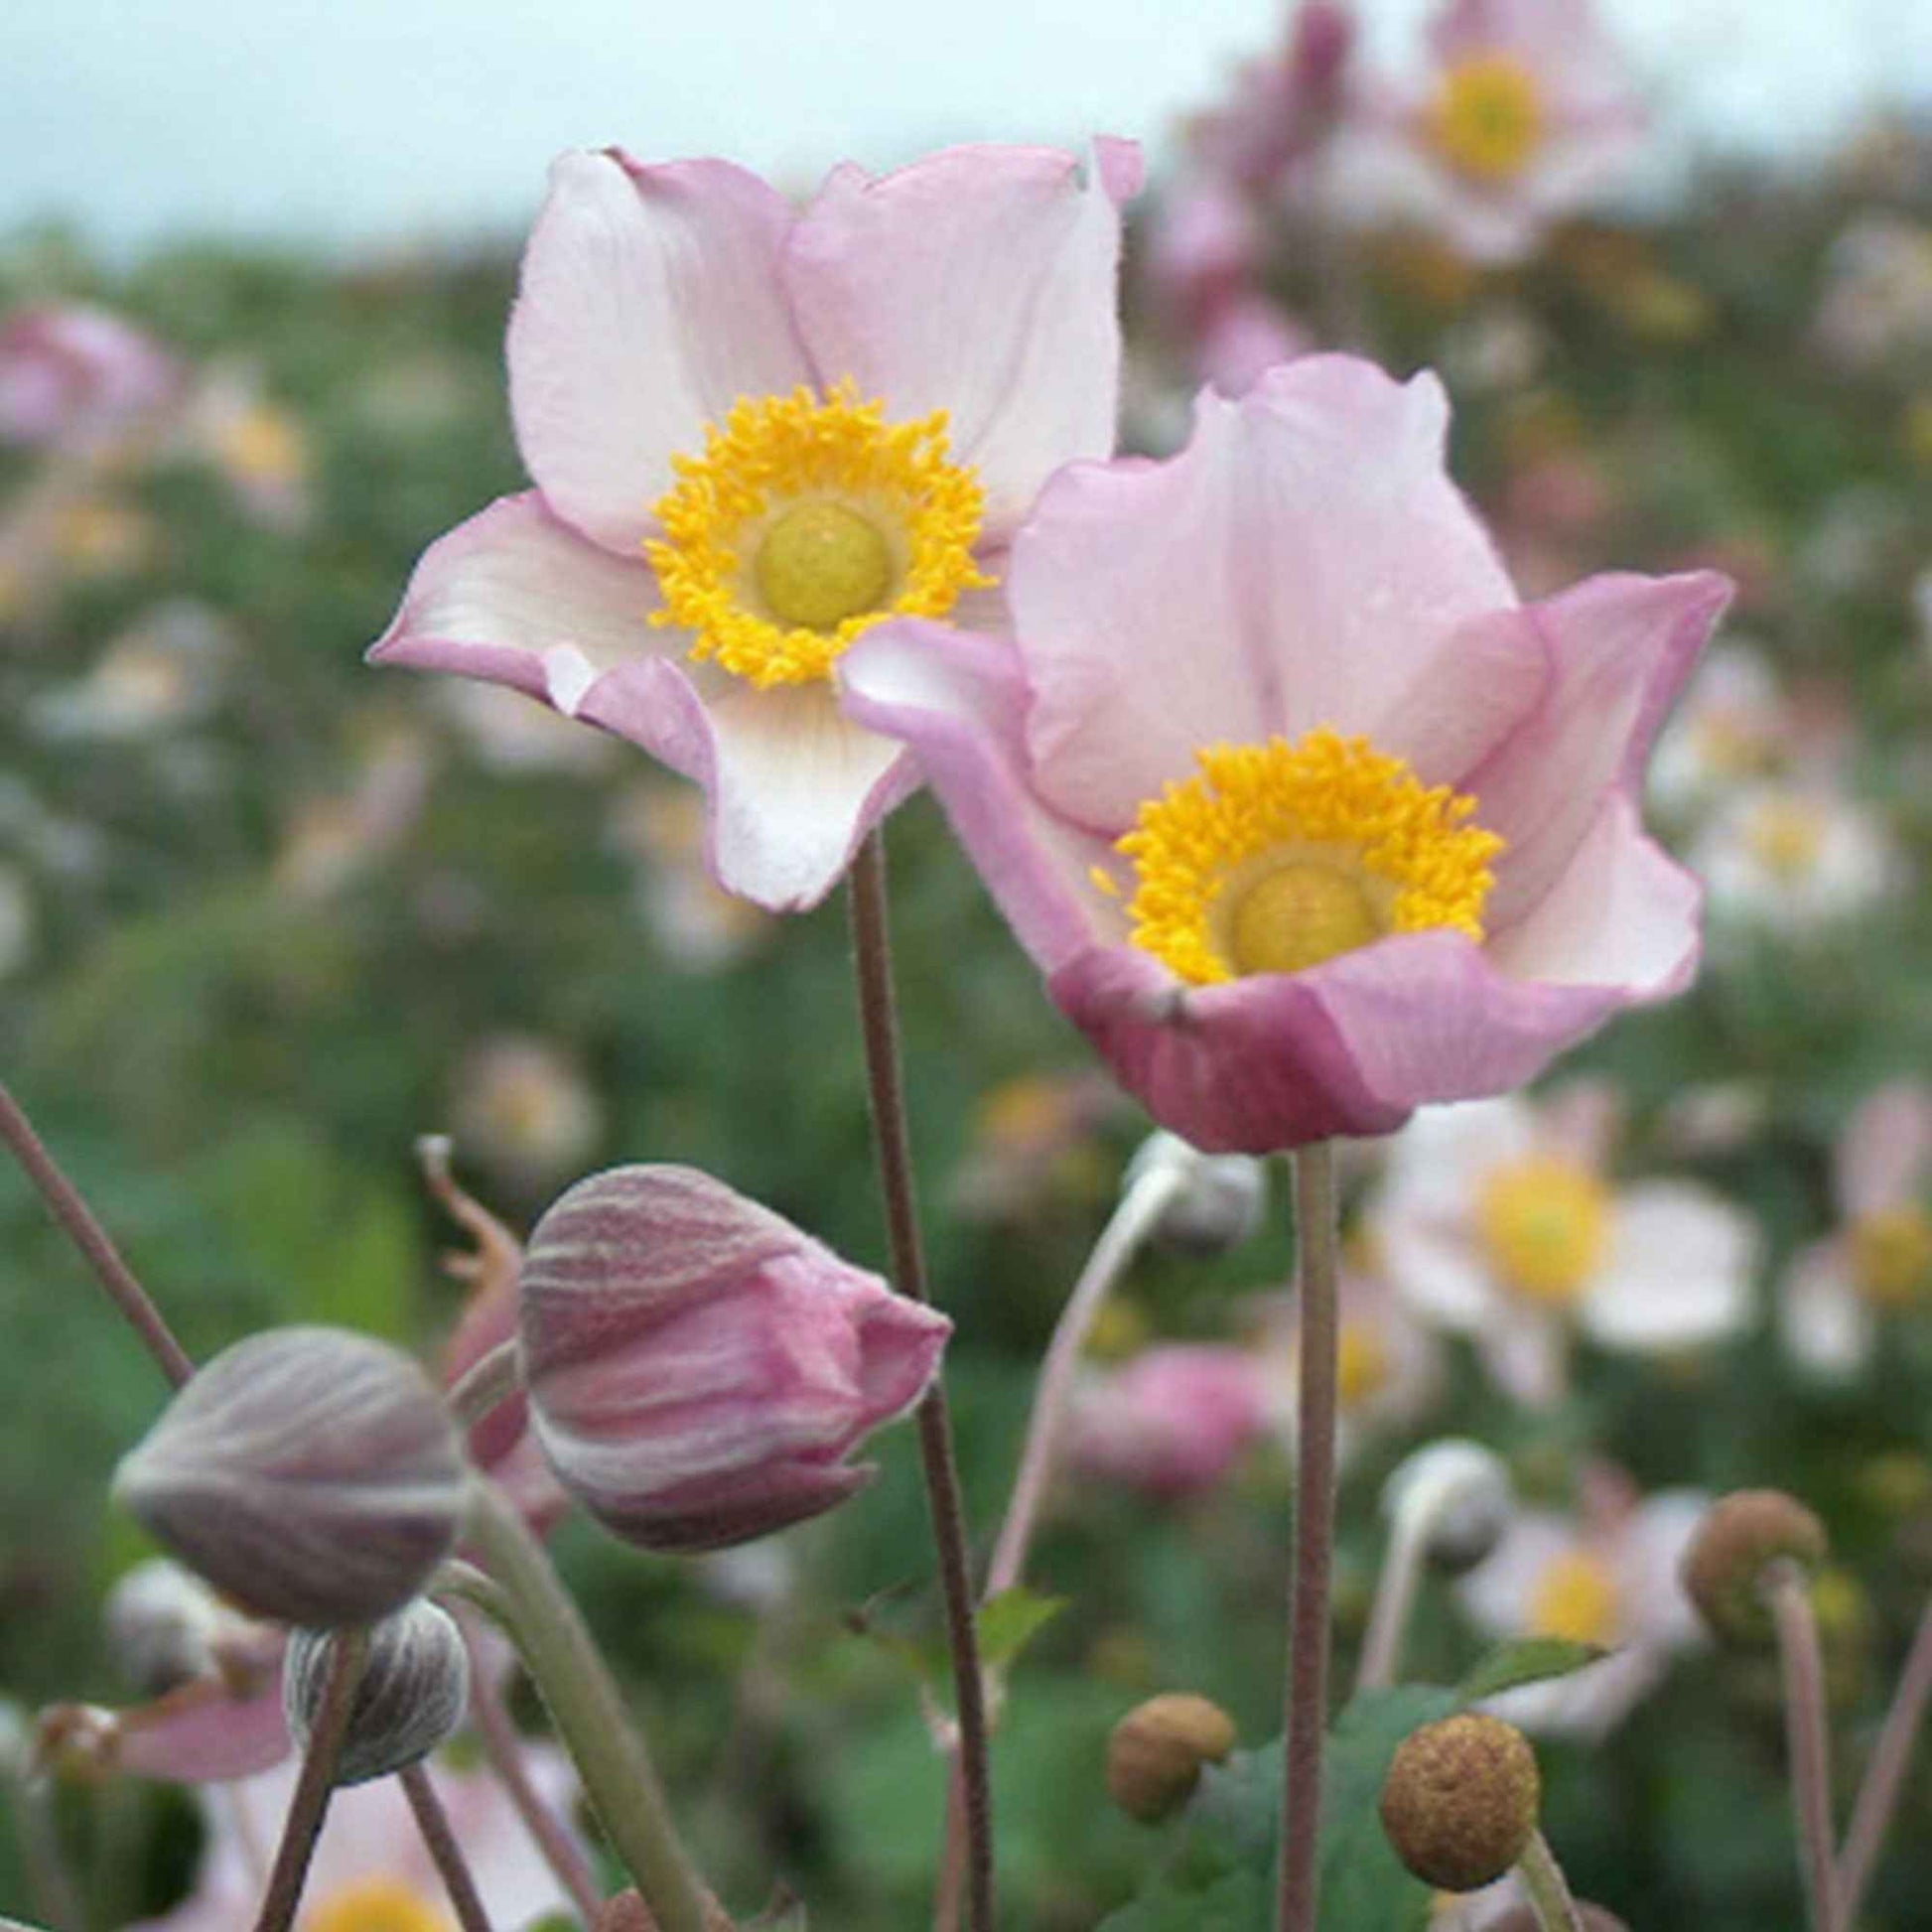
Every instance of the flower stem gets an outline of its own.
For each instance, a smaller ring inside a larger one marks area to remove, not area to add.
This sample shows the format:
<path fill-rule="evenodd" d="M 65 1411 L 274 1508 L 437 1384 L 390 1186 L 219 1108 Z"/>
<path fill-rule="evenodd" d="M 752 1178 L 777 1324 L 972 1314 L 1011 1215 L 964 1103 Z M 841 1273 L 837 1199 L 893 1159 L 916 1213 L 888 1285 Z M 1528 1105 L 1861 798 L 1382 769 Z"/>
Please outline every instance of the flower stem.
<path fill-rule="evenodd" d="M 336 1768 L 367 1651 L 367 1630 L 358 1627 L 338 1632 L 331 1645 L 328 1677 L 283 1829 L 279 1848 L 256 1923 L 256 1932 L 287 1932 L 295 1920 L 315 1849 L 334 1789 Z"/>
<path fill-rule="evenodd" d="M 1808 1888 L 1813 1932 L 1839 1932 L 1843 1923 L 1834 1858 L 1828 1728 L 1823 1674 L 1816 1620 L 1804 1572 L 1794 1563 L 1782 1559 L 1767 1568 L 1763 1587 L 1775 1623 L 1783 1675 L 1786 1728 L 1802 1871 Z"/>
<path fill-rule="evenodd" d="M 491 1932 L 488 1915 L 444 1808 L 422 1761 L 406 1766 L 398 1776 L 426 1846 L 440 1875 L 463 1932 Z"/>
<path fill-rule="evenodd" d="M 512 1505 L 492 1483 L 474 1477 L 465 1524 L 466 1540 L 479 1552 L 501 1594 L 507 1633 L 515 1643 L 583 1779 L 588 1796 L 621 1861 L 665 1932 L 706 1932 L 704 1890 L 672 1826 L 666 1800 L 641 1737 L 627 1720 L 621 1695 L 579 1611 Z"/>
<path fill-rule="evenodd" d="M 1335 1163 L 1332 1142 L 1305 1146 L 1294 1156 L 1300 1298 L 1299 1400 L 1294 1542 L 1277 1932 L 1314 1932 L 1318 1895 L 1318 1841 L 1329 1635 L 1329 1601 L 1334 1510 L 1338 1325 L 1338 1237 Z"/>
<path fill-rule="evenodd" d="M 522 1742 L 483 1652 L 474 1611 L 467 1603 L 457 1615 L 471 1655 L 471 1711 L 489 1761 L 531 1839 L 587 1925 L 594 1925 L 604 1900 L 588 1860 L 532 1782 L 523 1758 Z"/>
<path fill-rule="evenodd" d="M 1844 1924 L 1855 1925 L 1868 1883 L 1896 1807 L 1910 1759 L 1932 1693 L 1932 1600 L 1928 1600 L 1858 1797 L 1838 1868 L 1839 1897 Z"/>
<path fill-rule="evenodd" d="M 980 1664 L 964 1516 L 943 1381 L 936 1375 L 917 1412 L 919 1442 L 946 1614 L 959 1727 L 958 1764 L 963 1785 L 969 1921 L 975 1932 L 995 1932 L 993 1828 L 985 1687 Z M 849 901 L 876 1155 L 896 1287 L 909 1299 L 929 1303 L 919 1231 L 901 1078 L 888 921 L 885 848 L 882 833 L 876 828 L 866 838 L 850 871 Z"/>
<path fill-rule="evenodd" d="M 1429 1512 L 1412 1507 L 1399 1508 L 1390 1536 L 1388 1553 L 1378 1582 L 1359 1660 L 1355 1688 L 1357 1692 L 1388 1687 L 1395 1683 L 1433 1527 Z"/>
<path fill-rule="evenodd" d="M 90 1209 L 47 1150 L 11 1093 L 0 1083 L 0 1135 L 53 1213 L 87 1262 L 96 1279 L 176 1388 L 188 1383 L 195 1365 Z"/>
<path fill-rule="evenodd" d="M 1534 1831 L 1515 1868 L 1541 1932 L 1584 1932 L 1583 1922 L 1564 1875 L 1542 1831 Z"/>

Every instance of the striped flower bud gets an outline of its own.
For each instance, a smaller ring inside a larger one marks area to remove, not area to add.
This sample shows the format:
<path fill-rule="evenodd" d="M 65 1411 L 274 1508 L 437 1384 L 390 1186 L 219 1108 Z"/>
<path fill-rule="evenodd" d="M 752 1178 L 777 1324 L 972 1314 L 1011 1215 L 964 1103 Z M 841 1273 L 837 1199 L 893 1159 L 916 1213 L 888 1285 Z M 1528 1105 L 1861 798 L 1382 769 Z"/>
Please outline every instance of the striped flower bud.
<path fill-rule="evenodd" d="M 255 1614 L 322 1628 L 375 1620 L 415 1595 L 454 1544 L 462 1504 L 463 1468 L 454 1425 L 421 1368 L 401 1350 L 351 1331 L 290 1326 L 253 1336 L 225 1350 L 195 1375 L 116 1472 L 114 1494 L 151 1533 L 215 1587 Z"/>
<path fill-rule="evenodd" d="M 467 1648 L 455 1621 L 439 1607 L 420 1597 L 372 1627 L 337 1765 L 335 1783 L 347 1786 L 393 1773 L 419 1761 L 455 1733 L 465 1720 L 470 1692 L 470 1668 Z M 321 1712 L 329 1679 L 333 1632 L 301 1628 L 292 1633 L 283 1665 L 283 1705 L 290 1732 L 304 1752 Z"/>
<path fill-rule="evenodd" d="M 521 1280 L 520 1325 L 533 1429 L 559 1479 L 610 1530 L 635 1545 L 674 1553 L 710 1550 L 749 1540 L 821 1512 L 865 1485 L 874 1471 L 845 1459 L 867 1434 L 912 1407 L 932 1380 L 950 1323 L 934 1311 L 895 1295 L 879 1277 L 853 1268 L 788 1222 L 705 1174 L 683 1167 L 636 1166 L 609 1171 L 578 1183 L 549 1208 L 530 1237 Z"/>

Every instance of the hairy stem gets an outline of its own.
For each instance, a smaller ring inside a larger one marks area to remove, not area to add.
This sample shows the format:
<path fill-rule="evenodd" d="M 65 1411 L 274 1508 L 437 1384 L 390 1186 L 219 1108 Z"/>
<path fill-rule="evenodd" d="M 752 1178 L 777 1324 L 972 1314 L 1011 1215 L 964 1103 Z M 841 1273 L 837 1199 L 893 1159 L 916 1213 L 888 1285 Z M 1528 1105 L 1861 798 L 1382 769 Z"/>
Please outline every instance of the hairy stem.
<path fill-rule="evenodd" d="M 461 1847 L 424 1764 L 418 1760 L 401 1771 L 399 1778 L 421 1835 L 440 1875 L 463 1932 L 491 1932 L 488 1916 Z"/>
<path fill-rule="evenodd" d="M 664 1932 L 705 1932 L 705 1891 L 675 1832 L 663 1791 L 640 1735 L 626 1717 L 622 1698 L 581 1614 L 512 1505 L 492 1483 L 476 1477 L 466 1517 L 466 1540 L 479 1552 L 498 1589 L 507 1633 L 516 1645 L 583 1779 L 587 1795 L 621 1863 Z"/>
<path fill-rule="evenodd" d="M 1333 1145 L 1324 1141 L 1299 1150 L 1294 1160 L 1300 1299 L 1298 1442 L 1289 1662 L 1284 1742 L 1284 1792 L 1276 1932 L 1315 1932 L 1319 1877 L 1317 1856 L 1326 1702 L 1334 1507 L 1338 1324 L 1338 1238 L 1335 1165 Z"/>
<path fill-rule="evenodd" d="M 1558 1862 L 1542 1832 L 1534 1831 L 1516 1868 L 1541 1932 L 1584 1932 L 1582 1919 Z"/>
<path fill-rule="evenodd" d="M 974 1614 L 974 1596 L 963 1510 L 943 1382 L 937 1375 L 916 1413 L 920 1449 L 945 1607 L 958 1717 L 958 1764 L 963 1787 L 969 1921 L 975 1932 L 995 1932 L 993 1829 L 986 1701 Z M 901 1075 L 891 956 L 884 838 L 876 828 L 865 839 L 850 874 L 849 902 L 875 1149 L 896 1287 L 912 1300 L 929 1302 L 918 1222 Z"/>
<path fill-rule="evenodd" d="M 176 1388 L 188 1383 L 195 1365 L 80 1194 L 51 1156 L 11 1093 L 0 1084 L 0 1135 L 55 1216 L 84 1258 L 98 1282 Z"/>
<path fill-rule="evenodd" d="M 1932 1694 L 1932 1602 L 1928 1600 L 1855 1806 L 1838 1868 L 1841 1911 L 1846 1925 L 1856 1925 L 1863 1899 L 1895 1811 L 1909 1763 Z"/>
<path fill-rule="evenodd" d="M 1817 1626 L 1805 1574 L 1795 1563 L 1782 1559 L 1768 1567 L 1763 1587 L 1775 1622 L 1783 1677 L 1786 1730 L 1802 1870 L 1808 1891 L 1813 1932 L 1839 1932 L 1843 1925 L 1834 1856 L 1828 1720 Z"/>

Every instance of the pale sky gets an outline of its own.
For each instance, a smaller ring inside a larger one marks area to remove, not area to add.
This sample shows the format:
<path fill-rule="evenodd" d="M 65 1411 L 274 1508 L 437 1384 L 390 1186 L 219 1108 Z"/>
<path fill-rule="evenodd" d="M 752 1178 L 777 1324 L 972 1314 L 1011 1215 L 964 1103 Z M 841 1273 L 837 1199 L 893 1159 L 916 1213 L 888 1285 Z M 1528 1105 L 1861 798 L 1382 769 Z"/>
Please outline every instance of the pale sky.
<path fill-rule="evenodd" d="M 804 184 L 844 155 L 880 168 L 951 139 L 1081 141 L 1093 130 L 1134 135 L 1159 148 L 1176 112 L 1208 100 L 1237 59 L 1271 44 L 1283 14 L 1270 0 L 11 0 L 0 44 L 0 235 L 42 216 L 68 217 L 92 243 L 120 254 L 180 233 L 369 246 L 521 231 L 538 200 L 548 157 L 564 147 L 621 143 L 645 158 L 719 152 Z M 1926 0 L 1599 0 L 1674 123 L 1710 144 L 1795 150 L 1823 143 L 1873 100 L 1914 98 L 1932 110 L 1932 5 Z M 1430 0 L 1365 0 L 1376 44 L 1399 55 Z"/>

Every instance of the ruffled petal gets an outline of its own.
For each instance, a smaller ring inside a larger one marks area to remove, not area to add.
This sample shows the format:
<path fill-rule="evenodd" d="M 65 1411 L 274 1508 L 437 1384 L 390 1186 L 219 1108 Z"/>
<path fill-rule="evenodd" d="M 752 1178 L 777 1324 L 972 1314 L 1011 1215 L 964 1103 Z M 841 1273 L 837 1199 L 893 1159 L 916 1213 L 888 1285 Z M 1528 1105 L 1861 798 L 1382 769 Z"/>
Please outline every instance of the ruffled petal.
<path fill-rule="evenodd" d="M 848 717 L 908 744 L 963 845 L 1027 950 L 1047 974 L 1103 937 L 1119 937 L 1122 922 L 1095 891 L 1089 872 L 1115 858 L 1109 845 L 1058 818 L 1030 790 L 1023 734 L 1029 695 L 1020 659 L 1010 639 L 964 635 L 935 624 L 907 621 L 882 624 L 864 634 L 841 658 L 837 672 Z"/>
<path fill-rule="evenodd" d="M 1753 1276 L 1758 1250 L 1756 1231 L 1749 1218 L 1703 1187 L 1688 1182 L 1652 1181 L 1630 1188 L 1617 1199 L 1606 1262 L 1578 1310 L 1580 1325 L 1598 1345 L 1619 1350 L 1656 1353 L 1703 1346 L 1737 1333 L 1750 1320 Z"/>
<path fill-rule="evenodd" d="M 539 494 L 530 492 L 499 499 L 434 543 L 417 563 L 394 621 L 369 653 L 371 661 L 474 676 L 546 698 L 553 694 L 545 653 L 569 649 L 599 669 L 680 648 L 682 640 L 646 621 L 657 601 L 655 581 L 645 563 L 612 557 L 548 513 Z"/>
<path fill-rule="evenodd" d="M 971 146 L 942 151 L 877 180 L 850 166 L 835 171 L 798 222 L 787 247 L 783 272 L 791 303 L 824 382 L 852 378 L 865 396 L 881 395 L 895 419 L 948 411 L 953 458 L 976 468 L 988 494 L 988 524 L 997 535 L 1015 526 L 1051 471 L 1072 458 L 1106 456 L 1113 450 L 1120 352 L 1116 290 L 1121 205 L 1140 185 L 1139 153 L 1131 143 L 1102 140 L 1084 181 L 1074 156 L 1046 148 Z"/>
<path fill-rule="evenodd" d="M 565 153 L 553 166 L 549 194 L 527 245 L 507 342 L 512 415 L 523 460 L 554 511 L 612 552 L 634 552 L 650 526 L 650 509 L 672 483 L 671 457 L 702 450 L 704 424 L 721 419 L 739 396 L 784 393 L 814 378 L 785 304 L 776 263 L 793 214 L 783 197 L 749 172 L 717 160 L 642 167 L 617 151 Z"/>
<path fill-rule="evenodd" d="M 1730 582 L 1714 572 L 1655 579 L 1625 574 L 1600 576 L 1523 611 L 1517 621 L 1538 630 L 1549 649 L 1553 675 L 1543 701 L 1466 782 L 1478 799 L 1478 820 L 1506 840 L 1486 917 L 1498 932 L 1525 916 L 1561 878 L 1612 784 L 1638 791 L 1651 742 L 1730 595 Z"/>
<path fill-rule="evenodd" d="M 739 684 L 706 699 L 681 665 L 661 660 L 625 666 L 597 680 L 584 695 L 575 714 L 634 743 L 702 786 L 707 798 L 707 864 L 721 888 L 773 911 L 799 911 L 819 902 L 843 874 L 865 834 L 917 786 L 916 766 L 899 745 L 842 717 L 831 691 L 820 684 L 759 690 Z"/>

